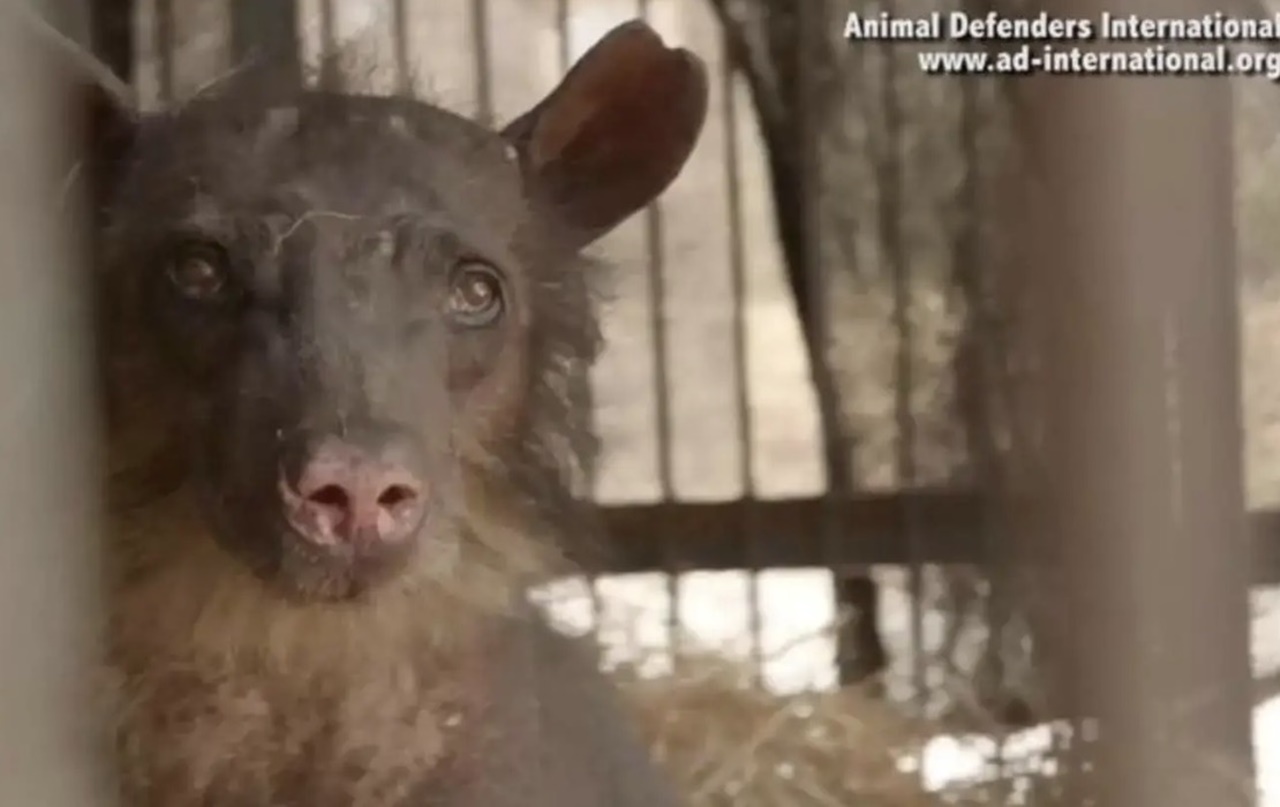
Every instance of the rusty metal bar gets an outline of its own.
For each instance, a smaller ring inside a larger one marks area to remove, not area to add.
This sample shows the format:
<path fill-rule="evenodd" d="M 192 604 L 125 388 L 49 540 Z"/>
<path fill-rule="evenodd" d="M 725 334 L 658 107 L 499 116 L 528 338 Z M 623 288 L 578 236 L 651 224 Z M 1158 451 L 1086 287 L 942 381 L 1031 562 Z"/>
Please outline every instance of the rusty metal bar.
<path fill-rule="evenodd" d="M 1036 264 L 1047 326 L 1048 445 L 1054 479 L 1046 501 L 1065 566 L 1074 663 L 1064 672 L 1080 716 L 1097 720 L 1098 734 L 1088 756 L 1093 773 L 1082 785 L 1101 807 L 1189 807 L 1255 803 L 1250 727 L 1248 552 L 1243 514 L 1240 367 L 1233 214 L 1230 86 L 1216 78 L 1042 78 L 1020 87 L 1038 147 L 1034 168 L 1045 183 L 1034 213 L 1044 241 Z M 1046 4 L 1049 12 L 1097 19 L 1102 12 L 1190 18 L 1206 11 L 1192 0 L 1079 0 Z"/>
<path fill-rule="evenodd" d="M 488 0 L 471 0 L 471 22 L 473 42 L 473 55 L 475 60 L 476 78 L 477 119 L 485 125 L 494 125 L 494 114 L 493 87 L 489 25 L 489 7 Z"/>
<path fill-rule="evenodd" d="M 5 179 L 0 191 L 0 340 L 0 449 L 7 461 L 0 464 L 0 506 L 5 514 L 5 532 L 0 547 L 0 641 L 6 656 L 0 667 L 0 804 L 86 807 L 111 803 L 103 728 L 92 721 L 88 689 L 99 643 L 96 629 L 101 611 L 97 550 L 98 488 L 95 424 L 88 404 L 92 399 L 86 280 L 81 265 L 83 206 L 64 197 L 67 177 L 76 156 L 67 133 L 80 131 L 68 117 L 67 69 L 13 8 L 0 10 L 0 95 L 4 109 L 0 170 Z M 83 28 L 60 14 L 58 27 L 86 47 L 88 40 L 69 32 Z M 44 3 L 41 12 L 56 11 Z"/>
<path fill-rule="evenodd" d="M 754 477 L 754 450 L 750 401 L 749 362 L 747 341 L 745 256 L 744 245 L 745 234 L 740 167 L 740 146 L 737 128 L 738 112 L 735 91 L 736 65 L 731 37 L 725 32 L 722 36 L 722 55 L 721 84 L 726 176 L 725 184 L 728 201 L 727 227 L 732 301 L 732 358 L 734 382 L 734 398 L 739 454 L 738 472 L 744 508 L 741 532 L 747 564 L 748 604 L 748 629 L 753 675 L 758 677 L 763 675 L 763 626 L 759 581 L 760 568 L 756 561 L 760 538 L 753 506 L 756 496 Z"/>

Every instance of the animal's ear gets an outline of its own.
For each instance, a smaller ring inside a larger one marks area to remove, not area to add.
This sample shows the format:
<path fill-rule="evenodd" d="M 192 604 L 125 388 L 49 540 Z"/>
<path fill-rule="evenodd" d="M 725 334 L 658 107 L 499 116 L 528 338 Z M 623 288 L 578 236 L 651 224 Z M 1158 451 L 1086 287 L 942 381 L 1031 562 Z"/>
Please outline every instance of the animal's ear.
<path fill-rule="evenodd" d="M 71 91 L 71 118 L 75 123 L 75 139 L 74 146 L 78 148 L 79 174 L 93 216 L 96 221 L 113 193 L 125 161 L 132 150 L 140 121 L 137 112 L 95 83 L 76 84 Z"/>
<path fill-rule="evenodd" d="M 504 129 L 502 135 L 517 149 L 533 196 L 547 206 L 561 237 L 576 249 L 596 240 L 661 194 L 680 173 L 704 125 L 708 102 L 708 82 L 703 62 L 687 50 L 667 47 L 657 33 L 641 21 L 632 21 L 613 29 L 586 53 L 547 97 Z"/>

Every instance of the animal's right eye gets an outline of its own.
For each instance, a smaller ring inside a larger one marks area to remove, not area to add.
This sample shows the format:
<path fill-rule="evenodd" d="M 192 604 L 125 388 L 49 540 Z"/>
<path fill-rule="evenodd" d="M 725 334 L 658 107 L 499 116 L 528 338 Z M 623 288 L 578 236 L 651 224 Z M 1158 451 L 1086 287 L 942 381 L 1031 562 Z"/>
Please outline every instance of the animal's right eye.
<path fill-rule="evenodd" d="M 498 270 L 487 264 L 473 259 L 463 262 L 455 271 L 451 280 L 448 302 L 448 313 L 453 320 L 464 327 L 481 327 L 492 324 L 504 311 L 503 287 Z"/>
<path fill-rule="evenodd" d="M 174 290 L 184 299 L 200 303 L 220 301 L 225 298 L 230 286 L 229 262 L 225 251 L 219 245 L 203 242 L 188 242 L 178 246 L 169 258 L 166 270 L 167 279 Z"/>

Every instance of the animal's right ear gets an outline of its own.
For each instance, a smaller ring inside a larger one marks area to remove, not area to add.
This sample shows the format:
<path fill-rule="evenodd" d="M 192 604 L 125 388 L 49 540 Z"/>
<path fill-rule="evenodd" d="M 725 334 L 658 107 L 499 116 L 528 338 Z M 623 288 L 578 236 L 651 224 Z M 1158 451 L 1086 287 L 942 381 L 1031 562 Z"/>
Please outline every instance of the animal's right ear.
<path fill-rule="evenodd" d="M 116 97 L 96 84 L 77 84 L 71 90 L 70 118 L 73 123 L 73 147 L 77 149 L 79 181 L 84 189 L 94 220 L 98 219 L 111 197 L 120 178 L 124 163 L 132 150 L 137 133 L 139 121 L 136 111 L 123 105 Z"/>
<path fill-rule="evenodd" d="M 548 209 L 562 243 L 576 249 L 602 236 L 663 192 L 681 171 L 701 132 L 708 106 L 708 80 L 703 62 L 687 50 L 667 46 L 652 28 L 638 20 L 614 28 L 586 53 L 543 101 L 508 125 L 501 134 L 517 149 L 530 189 Z"/>

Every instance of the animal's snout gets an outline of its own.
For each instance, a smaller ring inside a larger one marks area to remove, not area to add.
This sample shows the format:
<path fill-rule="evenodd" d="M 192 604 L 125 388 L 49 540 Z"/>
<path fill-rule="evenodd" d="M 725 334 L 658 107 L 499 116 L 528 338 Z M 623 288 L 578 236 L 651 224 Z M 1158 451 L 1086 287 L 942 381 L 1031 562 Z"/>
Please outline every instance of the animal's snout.
<path fill-rule="evenodd" d="M 403 457 L 396 444 L 368 448 L 351 441 L 330 437 L 311 443 L 300 454 L 293 479 L 288 471 L 281 472 L 280 487 L 286 521 L 303 539 L 318 547 L 373 547 L 404 543 L 412 537 L 422 522 L 426 508 L 426 483 Z"/>

